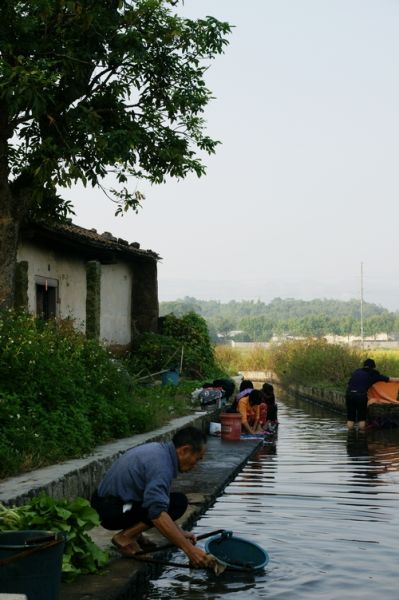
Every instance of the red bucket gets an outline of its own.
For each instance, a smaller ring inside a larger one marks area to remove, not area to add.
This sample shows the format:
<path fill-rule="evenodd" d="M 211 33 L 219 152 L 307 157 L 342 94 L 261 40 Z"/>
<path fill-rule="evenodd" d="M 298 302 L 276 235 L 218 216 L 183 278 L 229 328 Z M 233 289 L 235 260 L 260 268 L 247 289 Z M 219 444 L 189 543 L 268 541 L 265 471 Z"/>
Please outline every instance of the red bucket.
<path fill-rule="evenodd" d="M 235 441 L 240 440 L 241 432 L 241 415 L 238 413 L 220 413 L 221 431 L 221 440 Z"/>

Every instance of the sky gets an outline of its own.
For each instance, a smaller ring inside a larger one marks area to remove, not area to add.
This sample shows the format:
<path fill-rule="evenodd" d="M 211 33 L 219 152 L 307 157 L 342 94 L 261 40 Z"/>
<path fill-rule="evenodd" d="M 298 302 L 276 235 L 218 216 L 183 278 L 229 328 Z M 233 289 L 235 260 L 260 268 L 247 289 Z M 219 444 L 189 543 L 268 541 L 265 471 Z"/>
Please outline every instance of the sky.
<path fill-rule="evenodd" d="M 156 186 L 140 181 L 138 187 L 146 196 L 140 212 L 114 218 L 115 207 L 99 191 L 77 187 L 65 194 L 75 205 L 74 223 L 141 243 L 141 247 L 154 250 L 162 257 L 158 267 L 160 301 L 192 296 L 201 299 L 270 301 L 276 297 L 309 300 L 315 298 L 360 299 L 363 281 L 363 299 L 399 311 L 399 281 L 397 263 L 399 223 L 399 0 L 186 0 L 179 11 L 190 19 L 211 15 L 235 26 L 223 55 L 214 58 L 205 78 L 214 98 L 205 111 L 208 135 L 221 141 L 216 154 L 204 159 L 208 173 L 200 179 L 194 176 Z"/>

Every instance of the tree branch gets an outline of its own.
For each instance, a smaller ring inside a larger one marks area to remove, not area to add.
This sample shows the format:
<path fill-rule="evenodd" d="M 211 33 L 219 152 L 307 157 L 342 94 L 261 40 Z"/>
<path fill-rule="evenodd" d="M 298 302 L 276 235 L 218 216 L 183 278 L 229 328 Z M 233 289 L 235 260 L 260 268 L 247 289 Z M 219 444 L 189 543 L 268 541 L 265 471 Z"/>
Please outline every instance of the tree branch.
<path fill-rule="evenodd" d="M 64 58 L 72 61 L 75 62 L 89 66 L 92 66 L 92 63 L 70 56 L 56 53 L 54 53 L 54 55 L 55 57 Z"/>

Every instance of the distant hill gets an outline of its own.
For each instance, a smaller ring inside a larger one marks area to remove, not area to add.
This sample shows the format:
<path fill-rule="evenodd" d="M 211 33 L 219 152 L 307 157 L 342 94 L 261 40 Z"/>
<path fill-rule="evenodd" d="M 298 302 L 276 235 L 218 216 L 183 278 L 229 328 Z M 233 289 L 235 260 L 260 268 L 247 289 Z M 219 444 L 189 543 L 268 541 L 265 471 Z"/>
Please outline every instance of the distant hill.
<path fill-rule="evenodd" d="M 212 338 L 216 339 L 217 334 L 243 341 L 268 341 L 274 335 L 321 336 L 329 334 L 344 335 L 360 335 L 360 302 L 356 300 L 343 301 L 331 299 L 315 299 L 310 301 L 276 298 L 268 304 L 260 301 L 232 301 L 225 303 L 213 300 L 200 300 L 190 297 L 182 299 L 160 303 L 160 316 L 172 313 L 178 316 L 193 312 L 205 317 Z M 364 334 L 368 336 L 383 332 L 393 335 L 399 333 L 399 313 L 393 313 L 378 305 L 365 302 L 363 306 L 363 318 Z"/>

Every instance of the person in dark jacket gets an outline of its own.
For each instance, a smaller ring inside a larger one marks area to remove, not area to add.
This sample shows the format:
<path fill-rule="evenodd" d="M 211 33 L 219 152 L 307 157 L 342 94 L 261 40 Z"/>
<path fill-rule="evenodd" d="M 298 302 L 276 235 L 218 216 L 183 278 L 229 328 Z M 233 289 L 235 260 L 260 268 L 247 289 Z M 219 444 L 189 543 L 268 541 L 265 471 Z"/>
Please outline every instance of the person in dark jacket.
<path fill-rule="evenodd" d="M 202 549 L 195 546 L 196 538 L 193 533 L 181 530 L 174 522 L 185 512 L 188 502 L 185 495 L 177 492 L 171 494 L 170 487 L 173 479 L 181 472 L 189 472 L 203 456 L 206 450 L 206 436 L 199 430 L 190 426 L 177 431 L 171 442 L 163 443 L 151 442 L 134 447 L 122 454 L 113 464 L 103 478 L 91 499 L 92 507 L 98 512 L 102 526 L 110 530 L 121 530 L 113 536 L 112 542 L 123 557 L 131 557 L 141 549 L 140 542 L 143 543 L 142 533 L 154 525 L 170 542 L 183 550 L 193 565 L 197 567 L 207 566 L 209 560 L 207 555 Z"/>
<path fill-rule="evenodd" d="M 276 431 L 278 426 L 278 419 L 277 415 L 278 411 L 278 407 L 276 401 L 274 392 L 274 388 L 272 384 L 266 382 L 263 385 L 261 390 L 264 401 L 267 407 L 267 413 L 266 430 L 272 431 Z"/>
<path fill-rule="evenodd" d="M 359 430 L 363 430 L 366 425 L 368 393 L 368 389 L 375 383 L 380 381 L 387 382 L 399 382 L 399 378 L 391 377 L 381 374 L 376 368 L 376 364 L 373 359 L 367 358 L 364 362 L 362 367 L 357 369 L 352 373 L 348 382 L 346 393 L 347 425 L 348 429 L 352 429 L 357 423 Z"/>

